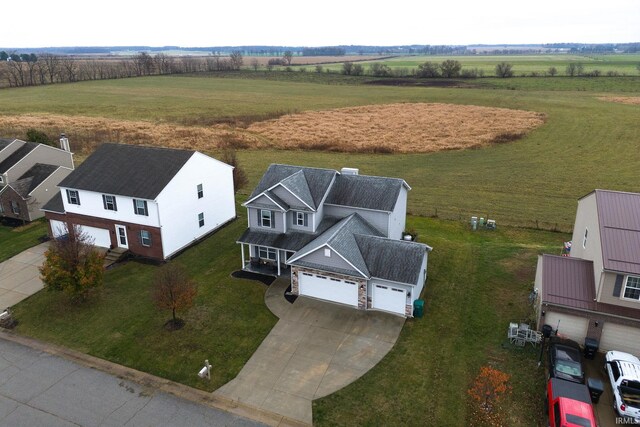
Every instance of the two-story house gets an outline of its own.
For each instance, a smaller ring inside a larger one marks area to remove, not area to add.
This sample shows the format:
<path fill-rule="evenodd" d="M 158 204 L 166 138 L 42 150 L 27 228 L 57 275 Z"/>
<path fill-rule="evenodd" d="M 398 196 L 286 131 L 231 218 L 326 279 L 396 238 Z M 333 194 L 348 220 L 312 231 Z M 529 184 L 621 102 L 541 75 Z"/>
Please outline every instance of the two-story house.
<path fill-rule="evenodd" d="M 357 169 L 344 168 L 339 172 L 335 170 L 271 164 L 244 205 L 248 210 L 248 228 L 237 241 L 241 245 L 242 267 L 247 270 L 265 271 L 263 265 L 270 265 L 274 275 L 290 274 L 292 293 L 344 304 L 363 309 L 374 309 L 387 311 L 405 316 L 412 316 L 413 301 L 420 297 L 427 274 L 427 254 L 432 248 L 423 244 L 402 240 L 405 223 L 408 184 L 402 179 L 359 175 Z"/>
<path fill-rule="evenodd" d="M 15 139 L 0 139 L 0 217 L 6 217 L 26 221 L 32 221 L 44 215 L 40 208 L 54 197 L 57 192 L 57 184 L 72 172 L 74 166 L 73 155 L 68 149 L 68 141 L 64 138 L 65 144 L 61 145 L 65 149 L 60 149 L 47 145 Z"/>
<path fill-rule="evenodd" d="M 73 225 L 77 225 L 94 240 L 96 246 L 111 248 L 119 247 L 128 250 L 133 254 L 157 260 L 167 259 L 235 218 L 235 206 L 233 180 L 233 167 L 196 151 L 107 143 L 102 145 L 73 172 L 59 184 L 60 195 L 43 207 L 49 222 L 51 236 L 58 237 Z"/>
<path fill-rule="evenodd" d="M 573 234 L 570 256 L 539 255 L 536 276 L 536 287 L 540 293 L 538 312 L 538 325 L 548 324 L 559 332 L 581 343 L 586 337 L 598 339 L 601 350 L 618 350 L 640 355 L 640 194 L 605 190 L 596 190 L 579 199 Z"/>

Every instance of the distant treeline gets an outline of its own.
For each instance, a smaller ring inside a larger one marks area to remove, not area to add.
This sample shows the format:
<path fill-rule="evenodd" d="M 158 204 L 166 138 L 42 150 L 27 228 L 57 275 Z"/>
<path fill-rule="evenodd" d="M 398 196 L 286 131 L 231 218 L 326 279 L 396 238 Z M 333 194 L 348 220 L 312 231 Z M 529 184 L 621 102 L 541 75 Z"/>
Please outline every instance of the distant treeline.
<path fill-rule="evenodd" d="M 636 53 L 640 52 L 640 43 L 621 43 L 613 44 L 609 43 L 605 44 L 591 44 L 569 43 L 556 43 L 552 44 L 547 44 L 542 46 L 553 49 L 568 49 L 568 53 Z"/>

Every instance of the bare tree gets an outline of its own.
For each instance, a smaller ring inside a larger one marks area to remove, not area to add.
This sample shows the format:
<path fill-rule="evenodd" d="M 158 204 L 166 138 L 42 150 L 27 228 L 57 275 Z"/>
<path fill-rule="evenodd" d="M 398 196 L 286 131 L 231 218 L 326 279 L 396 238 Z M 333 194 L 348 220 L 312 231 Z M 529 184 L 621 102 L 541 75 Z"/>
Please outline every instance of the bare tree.
<path fill-rule="evenodd" d="M 234 50 L 230 55 L 230 60 L 231 66 L 233 70 L 240 70 L 243 64 L 243 59 L 242 52 L 239 50 Z"/>
<path fill-rule="evenodd" d="M 248 179 L 245 172 L 239 164 L 237 157 L 236 150 L 228 149 L 223 152 L 221 160 L 227 164 L 234 167 L 233 172 L 234 191 L 236 192 L 240 189 L 247 185 Z"/>
<path fill-rule="evenodd" d="M 62 79 L 67 82 L 73 82 L 77 81 L 78 65 L 76 61 L 72 58 L 68 56 L 60 57 L 60 62 L 62 73 Z"/>
<path fill-rule="evenodd" d="M 495 72 L 497 77 L 504 78 L 512 77 L 513 75 L 513 69 L 512 64 L 503 61 L 503 62 L 498 63 L 495 67 Z"/>
<path fill-rule="evenodd" d="M 287 65 L 291 65 L 291 64 L 293 57 L 293 52 L 289 50 L 288 50 L 284 52 L 283 57 L 283 58 Z"/>
<path fill-rule="evenodd" d="M 259 69 L 260 65 L 260 64 L 257 58 L 253 58 L 251 61 L 251 66 L 256 72 Z"/>
<path fill-rule="evenodd" d="M 61 61 L 59 56 L 47 53 L 40 55 L 40 60 L 44 62 L 44 68 L 46 72 L 49 79 L 49 83 L 54 84 L 59 78 L 61 67 Z"/>
<path fill-rule="evenodd" d="M 556 67 L 552 66 L 547 70 L 547 74 L 552 77 L 554 77 L 557 73 L 558 72 Z"/>

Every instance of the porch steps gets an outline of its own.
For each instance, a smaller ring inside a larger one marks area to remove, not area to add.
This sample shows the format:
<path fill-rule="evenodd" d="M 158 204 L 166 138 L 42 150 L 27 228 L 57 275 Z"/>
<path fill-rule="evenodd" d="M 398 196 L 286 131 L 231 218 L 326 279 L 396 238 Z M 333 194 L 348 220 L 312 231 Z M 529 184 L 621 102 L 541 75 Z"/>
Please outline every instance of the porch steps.
<path fill-rule="evenodd" d="M 107 250 L 104 260 L 104 267 L 107 268 L 111 266 L 119 261 L 129 252 L 126 248 L 115 248 Z"/>

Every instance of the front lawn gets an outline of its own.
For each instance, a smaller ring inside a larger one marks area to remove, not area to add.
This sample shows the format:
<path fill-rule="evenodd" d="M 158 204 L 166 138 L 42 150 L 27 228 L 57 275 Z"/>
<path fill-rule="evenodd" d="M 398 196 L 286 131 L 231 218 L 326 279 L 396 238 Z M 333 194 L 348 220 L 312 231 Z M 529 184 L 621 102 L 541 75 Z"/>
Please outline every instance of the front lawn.
<path fill-rule="evenodd" d="M 17 329 L 19 333 L 65 346 L 130 367 L 192 386 L 212 391 L 235 377 L 242 367 L 274 325 L 277 319 L 264 305 L 265 286 L 260 282 L 231 278 L 230 273 L 240 267 L 240 249 L 235 242 L 246 226 L 246 217 L 238 219 L 209 238 L 174 259 L 186 268 L 199 287 L 194 307 L 185 314 L 178 313 L 187 323 L 181 331 L 168 332 L 162 326 L 171 316 L 170 311 L 158 311 L 152 303 L 150 294 L 152 278 L 157 266 L 136 262 L 128 262 L 106 272 L 104 290 L 100 298 L 81 306 L 72 306 L 63 294 L 42 291 L 15 306 L 14 313 L 19 323 Z M 213 367 L 210 383 L 200 379 L 197 375 L 207 358 Z"/>
<path fill-rule="evenodd" d="M 0 262 L 4 261 L 23 251 L 40 243 L 39 239 L 47 235 L 47 228 L 46 223 L 42 220 L 38 220 L 24 226 L 16 227 L 11 227 L 0 223 Z"/>
<path fill-rule="evenodd" d="M 429 258 L 429 278 L 422 296 L 425 301 L 425 316 L 420 319 L 408 320 L 394 348 L 375 368 L 353 384 L 327 397 L 314 401 L 314 425 L 400 425 L 457 426 L 484 425 L 467 392 L 482 366 L 488 365 L 511 375 L 510 385 L 512 390 L 503 401 L 502 410 L 498 410 L 499 425 L 518 426 L 540 425 L 543 421 L 544 373 L 537 367 L 538 351 L 529 345 L 524 349 L 508 346 L 507 331 L 509 322 L 528 320 L 531 314 L 528 296 L 533 287 L 537 253 L 557 251 L 563 240 L 570 238 L 564 234 L 503 227 L 495 231 L 470 231 L 465 223 L 408 217 L 408 227 L 416 228 L 419 240 L 435 247 Z"/>

